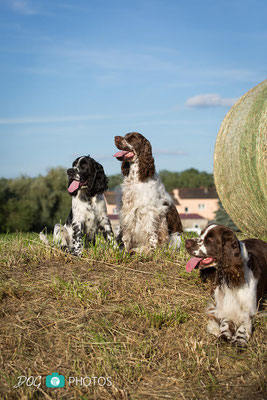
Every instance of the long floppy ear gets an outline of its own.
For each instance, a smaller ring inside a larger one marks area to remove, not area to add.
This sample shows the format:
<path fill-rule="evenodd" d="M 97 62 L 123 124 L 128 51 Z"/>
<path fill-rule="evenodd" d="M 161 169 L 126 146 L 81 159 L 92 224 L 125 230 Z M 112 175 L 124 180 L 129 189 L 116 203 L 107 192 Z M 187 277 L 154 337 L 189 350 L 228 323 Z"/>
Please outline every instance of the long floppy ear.
<path fill-rule="evenodd" d="M 147 139 L 143 137 L 140 144 L 138 157 L 139 163 L 139 178 L 141 182 L 145 181 L 146 179 L 151 178 L 154 176 L 155 172 L 155 168 L 154 159 L 152 155 L 152 148 L 150 143 Z"/>
<path fill-rule="evenodd" d="M 94 162 L 95 172 L 94 181 L 92 182 L 92 186 L 89 190 L 97 194 L 101 194 L 108 189 L 108 179 L 104 172 L 102 165 L 95 161 Z"/>
<path fill-rule="evenodd" d="M 130 171 L 130 163 L 128 161 L 124 160 L 123 160 L 121 165 L 121 169 L 122 173 L 124 176 L 128 176 Z"/>
<path fill-rule="evenodd" d="M 245 282 L 244 276 L 243 261 L 241 257 L 240 245 L 238 240 L 234 233 L 228 228 L 224 228 L 222 235 L 222 267 L 225 279 L 228 285 L 239 286 Z"/>

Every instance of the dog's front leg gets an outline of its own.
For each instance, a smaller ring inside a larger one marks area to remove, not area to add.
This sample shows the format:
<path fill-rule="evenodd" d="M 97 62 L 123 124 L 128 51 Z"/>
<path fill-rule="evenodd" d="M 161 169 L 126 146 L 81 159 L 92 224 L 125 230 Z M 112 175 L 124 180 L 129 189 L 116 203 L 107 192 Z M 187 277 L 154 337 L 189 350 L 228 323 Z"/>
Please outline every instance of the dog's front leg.
<path fill-rule="evenodd" d="M 232 339 L 233 343 L 234 343 L 241 347 L 245 347 L 247 344 L 252 332 L 252 322 L 251 317 L 247 314 L 244 319 L 244 320 L 240 326 L 239 326 L 234 335 Z"/>
<path fill-rule="evenodd" d="M 72 223 L 73 235 L 73 245 L 71 251 L 72 254 L 76 256 L 81 256 L 82 252 L 83 245 L 82 242 L 82 238 L 83 234 L 82 233 L 83 231 L 82 227 L 82 223 L 74 222 Z"/>
<path fill-rule="evenodd" d="M 112 239 L 112 235 L 113 233 L 110 221 L 108 218 L 109 217 L 103 217 L 99 222 L 99 228 L 102 233 L 103 231 L 103 234 L 104 238 L 109 240 L 110 242 Z"/>
<path fill-rule="evenodd" d="M 232 334 L 233 328 L 231 329 L 232 325 L 233 327 L 234 325 L 232 321 L 228 321 L 226 318 L 222 318 L 220 321 L 220 325 L 219 329 L 220 333 L 219 334 L 219 338 L 225 341 L 230 341 L 232 338 Z"/>

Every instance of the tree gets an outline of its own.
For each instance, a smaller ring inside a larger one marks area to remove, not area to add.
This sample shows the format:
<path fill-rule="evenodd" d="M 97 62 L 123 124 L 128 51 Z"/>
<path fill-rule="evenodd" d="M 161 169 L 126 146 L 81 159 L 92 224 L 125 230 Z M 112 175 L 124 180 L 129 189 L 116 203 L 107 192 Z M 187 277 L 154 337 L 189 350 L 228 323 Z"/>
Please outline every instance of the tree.
<path fill-rule="evenodd" d="M 7 180 L 3 179 L 0 180 L 0 232 L 11 231 L 33 231 L 38 232 L 46 226 L 51 231 L 56 222 L 65 222 L 71 206 L 71 198 L 67 190 L 67 178 L 65 169 L 59 167 L 49 170 L 46 176 L 39 176 L 36 178 L 22 177 Z"/>
<path fill-rule="evenodd" d="M 8 188 L 9 194 L 5 208 L 6 213 L 6 217 L 5 226 L 7 231 L 26 231 L 31 230 L 32 226 L 32 222 L 38 217 L 38 206 L 31 197 L 30 192 L 30 187 L 33 179 L 23 176 L 12 180 L 9 180 L 8 184 Z"/>
<path fill-rule="evenodd" d="M 217 224 L 223 225 L 228 227 L 234 231 L 239 231 L 239 229 L 234 223 L 230 217 L 226 212 L 220 200 L 219 199 L 218 205 L 218 209 L 215 214 L 215 218 L 213 222 Z"/>
<path fill-rule="evenodd" d="M 6 208 L 7 202 L 11 194 L 10 193 L 8 183 L 9 182 L 8 179 L 2 178 L 0 180 L 0 232 L 5 232 L 7 231 L 6 220 L 7 209 Z"/>
<path fill-rule="evenodd" d="M 209 188 L 214 187 L 213 175 L 206 172 L 200 172 L 193 168 L 180 172 L 170 172 L 166 170 L 160 171 L 159 175 L 167 190 L 170 191 L 176 188 L 192 188 L 205 187 Z"/>
<path fill-rule="evenodd" d="M 108 177 L 108 186 L 109 190 L 113 190 L 122 183 L 123 179 L 121 174 L 115 174 L 117 175 L 112 175 Z"/>

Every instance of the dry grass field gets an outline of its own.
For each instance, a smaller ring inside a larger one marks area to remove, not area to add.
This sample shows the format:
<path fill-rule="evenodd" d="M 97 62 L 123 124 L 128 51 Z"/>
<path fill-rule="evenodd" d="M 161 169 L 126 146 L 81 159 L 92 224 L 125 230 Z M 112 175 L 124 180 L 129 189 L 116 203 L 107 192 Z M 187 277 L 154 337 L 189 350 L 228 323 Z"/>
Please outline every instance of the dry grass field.
<path fill-rule="evenodd" d="M 266 361 L 267 339 L 266 317 L 256 318 L 254 334 L 247 349 L 242 350 L 225 343 L 221 343 L 206 333 L 207 320 L 204 311 L 210 296 L 210 283 L 201 283 L 197 270 L 187 275 L 184 268 L 188 257 L 183 245 L 179 253 L 160 249 L 149 257 L 130 256 L 108 246 L 99 239 L 98 243 L 85 251 L 83 258 L 79 259 L 42 244 L 37 235 L 16 234 L 0 236 L 0 269 L 1 273 L 0 294 L 0 339 L 1 343 L 0 366 L 0 399 L 49 399 L 142 400 L 165 399 L 257 399 L 266 399 Z M 45 377 L 56 371 L 65 377 L 65 386 L 61 388 L 46 388 Z M 19 376 L 30 378 L 18 388 Z"/>

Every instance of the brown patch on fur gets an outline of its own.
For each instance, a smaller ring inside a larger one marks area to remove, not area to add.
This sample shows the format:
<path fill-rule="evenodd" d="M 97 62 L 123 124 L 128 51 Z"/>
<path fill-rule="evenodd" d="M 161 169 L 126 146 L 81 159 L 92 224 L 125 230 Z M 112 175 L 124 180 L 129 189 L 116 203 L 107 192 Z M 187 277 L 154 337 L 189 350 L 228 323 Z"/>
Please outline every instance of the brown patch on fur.
<path fill-rule="evenodd" d="M 153 177 L 155 173 L 154 159 L 152 155 L 152 148 L 150 142 L 141 134 L 136 132 L 132 132 L 125 135 L 126 140 L 133 148 L 138 158 L 139 164 L 139 178 L 142 183 L 149 178 Z"/>
<path fill-rule="evenodd" d="M 158 245 L 160 246 L 169 241 L 169 236 L 168 229 L 165 218 L 164 219 L 160 221 L 159 226 L 157 233 L 158 237 Z"/>
<path fill-rule="evenodd" d="M 139 160 L 139 178 L 141 182 L 143 182 L 149 178 L 153 177 L 155 173 L 155 170 L 154 159 L 152 155 L 152 149 L 150 144 L 148 140 L 144 138 L 142 140 L 142 145 L 140 154 L 138 158 Z"/>
<path fill-rule="evenodd" d="M 212 284 L 213 291 L 215 290 L 215 286 L 214 282 L 216 274 L 216 267 L 210 267 L 208 268 L 200 269 L 200 277 L 203 283 L 205 283 L 208 281 L 210 281 Z"/>
<path fill-rule="evenodd" d="M 267 292 L 267 243 L 259 239 L 245 239 L 243 242 L 245 245 L 249 254 L 248 266 L 252 271 L 255 277 L 258 278 L 257 293 L 257 301 L 263 298 L 265 293 Z"/>
<path fill-rule="evenodd" d="M 232 335 L 234 335 L 236 331 L 236 327 L 237 328 L 233 321 L 229 320 L 231 321 L 228 321 L 228 323 L 229 329 Z"/>
<path fill-rule="evenodd" d="M 148 178 L 152 178 L 155 174 L 155 170 L 154 159 L 152 155 L 152 148 L 150 142 L 141 134 L 137 132 L 126 133 L 125 137 L 115 136 L 115 142 L 116 146 L 121 150 L 127 151 L 131 151 L 131 147 L 138 158 L 139 166 L 139 180 L 142 182 L 146 181 Z M 122 173 L 124 176 L 128 176 L 130 167 L 130 161 L 123 159 L 121 167 Z"/>
<path fill-rule="evenodd" d="M 243 261 L 241 257 L 240 247 L 239 242 L 232 230 L 225 228 L 222 235 L 222 254 L 221 269 L 223 273 L 224 279 L 229 286 L 230 287 L 237 287 L 242 286 L 245 282 L 244 272 L 243 265 Z"/>
<path fill-rule="evenodd" d="M 166 215 L 167 222 L 169 234 L 176 232 L 183 232 L 183 229 L 180 217 L 174 204 L 170 204 L 168 209 Z"/>
<path fill-rule="evenodd" d="M 129 161 L 123 160 L 121 165 L 121 169 L 122 173 L 124 176 L 128 176 L 129 175 L 130 167 L 130 163 L 128 162 Z"/>

